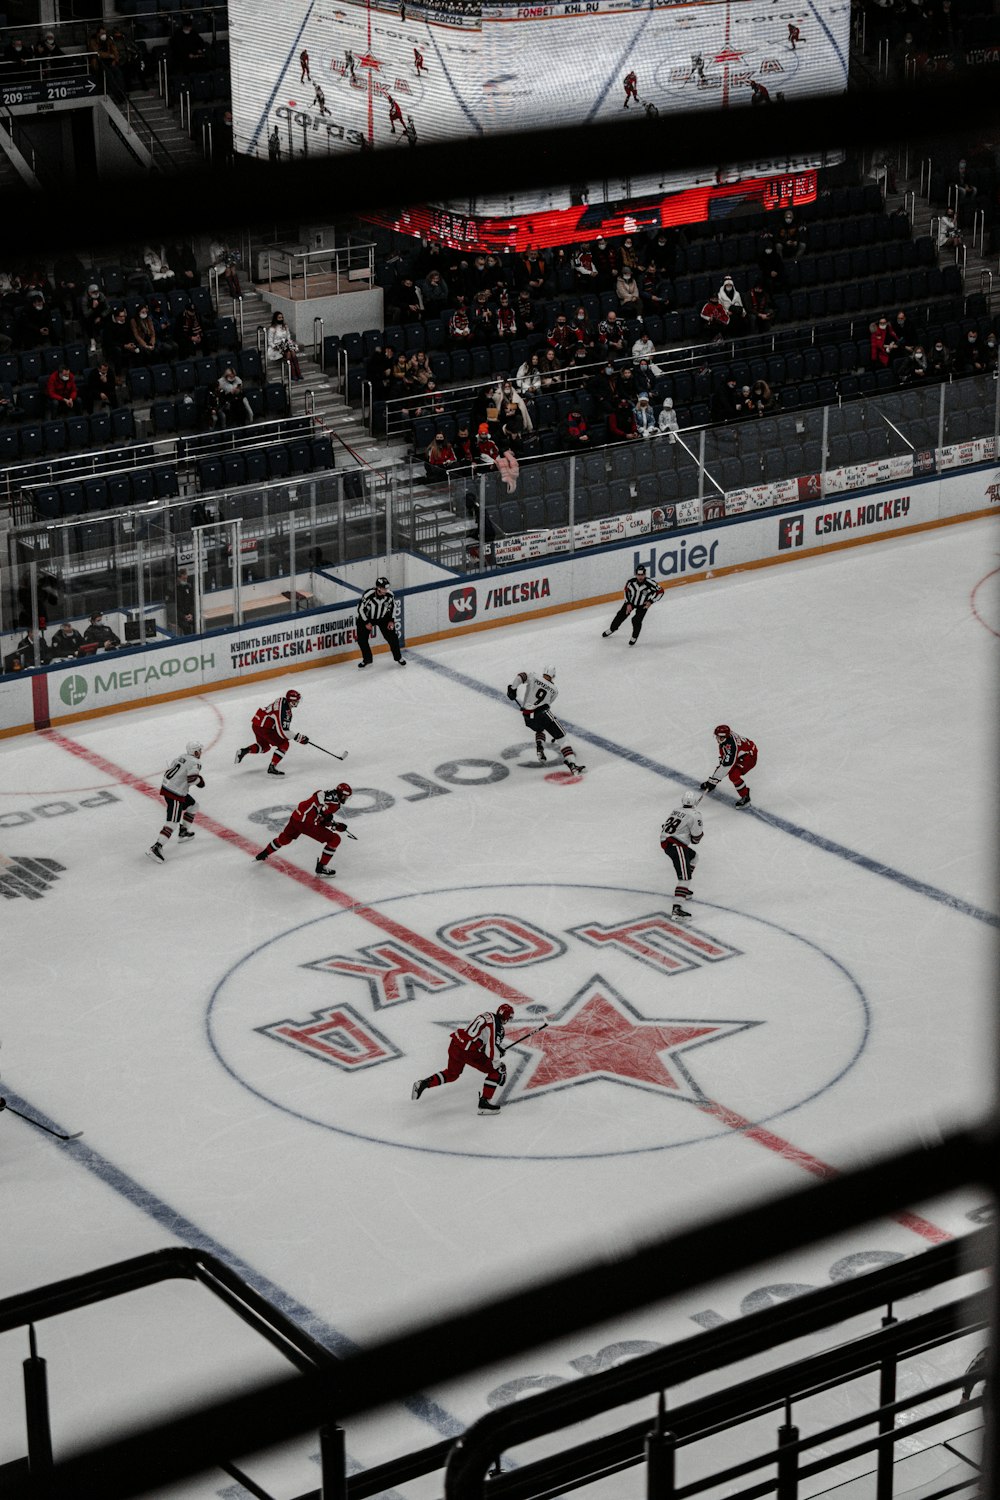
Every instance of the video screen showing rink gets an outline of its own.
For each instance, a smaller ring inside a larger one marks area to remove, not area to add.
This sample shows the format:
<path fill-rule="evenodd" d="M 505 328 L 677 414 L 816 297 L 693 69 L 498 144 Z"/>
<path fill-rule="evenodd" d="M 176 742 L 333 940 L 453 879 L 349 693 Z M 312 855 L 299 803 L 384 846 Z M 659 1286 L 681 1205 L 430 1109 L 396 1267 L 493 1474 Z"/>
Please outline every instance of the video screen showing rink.
<path fill-rule="evenodd" d="M 860 1165 L 983 1116 L 992 1091 L 997 943 L 996 690 L 1000 660 L 1000 548 L 995 517 L 689 584 L 665 576 L 655 538 L 618 550 L 622 589 L 641 562 L 665 586 L 632 648 L 627 627 L 605 638 L 623 596 L 537 618 L 546 596 L 528 591 L 518 623 L 404 648 L 405 669 L 383 649 L 364 672 L 351 662 L 283 674 L 0 741 L 0 875 L 7 928 L 0 1095 L 74 1140 L 57 1142 L 5 1110 L 0 1116 L 5 1202 L 2 1276 L 9 1295 L 176 1242 L 208 1248 L 337 1354 L 482 1299 L 484 1286 L 510 1292 L 619 1249 Z M 491 1408 L 619 1359 L 968 1232 L 991 1210 L 972 1189 L 848 1233 L 785 1261 L 418 1397 L 346 1432 L 351 1465 L 366 1466 L 458 1433 Z M 178 1290 L 137 1308 L 43 1327 L 62 1445 L 191 1401 L 272 1368 L 225 1333 L 207 1337 Z M 696 803 L 704 827 L 682 922 L 673 915 L 678 873 L 659 843 L 665 820 L 716 771 L 718 724 L 756 744 L 745 808 L 726 777 Z M 509 1004 L 498 1111 L 479 1113 L 483 1075 L 471 1068 L 413 1098 L 413 1083 L 447 1070 L 453 1032 Z M 170 839 L 162 865 L 145 857 L 163 822 L 162 774 L 188 743 L 202 746 L 192 839 Z M 306 798 L 349 783 L 330 879 L 314 874 L 322 844 L 303 836 L 256 860 Z M 554 713 L 585 772 L 571 775 L 551 740 L 543 763 L 507 686 L 554 667 Z M 243 756 L 256 712 L 293 688 L 301 694 L 277 778 L 263 753 Z M 22 1341 L 0 1343 L 0 1465 L 19 1456 Z M 295 1444 L 252 1473 L 268 1494 L 305 1494 L 318 1482 L 311 1448 Z M 601 1493 L 611 1500 L 639 1500 L 643 1476 L 635 1470 Z M 145 1381 L 153 1332 L 165 1351 L 155 1393 Z M 183 1500 L 233 1493 L 222 1479 L 183 1490 Z M 507 588 L 517 573 L 469 580 L 470 587 Z M 933 1383 L 934 1350 L 918 1378 Z"/>
<path fill-rule="evenodd" d="M 620 0 L 567 0 L 529 5 L 461 3 L 446 5 L 356 3 L 344 0 L 334 7 L 311 0 L 289 0 L 278 8 L 259 0 L 233 0 L 229 8 L 234 134 L 237 150 L 259 156 L 277 148 L 283 157 L 363 150 L 364 146 L 406 150 L 411 145 L 535 127 L 585 125 L 631 115 L 637 118 L 709 107 L 738 108 L 760 102 L 842 92 L 846 88 L 850 9 L 847 0 L 781 8 L 754 0 L 705 0 L 691 5 L 628 4 Z M 500 212 L 491 196 L 498 184 L 472 182 L 462 185 L 464 212 Z M 631 184 L 631 192 L 688 185 L 694 178 L 668 175 Z M 558 193 L 527 205 L 533 210 L 564 205 Z M 762 165 L 778 171 L 817 163 L 800 159 Z M 442 201 L 454 199 L 457 183 L 442 184 Z M 586 146 L 581 144 L 581 183 L 587 176 Z M 620 195 L 585 190 L 590 197 Z"/>

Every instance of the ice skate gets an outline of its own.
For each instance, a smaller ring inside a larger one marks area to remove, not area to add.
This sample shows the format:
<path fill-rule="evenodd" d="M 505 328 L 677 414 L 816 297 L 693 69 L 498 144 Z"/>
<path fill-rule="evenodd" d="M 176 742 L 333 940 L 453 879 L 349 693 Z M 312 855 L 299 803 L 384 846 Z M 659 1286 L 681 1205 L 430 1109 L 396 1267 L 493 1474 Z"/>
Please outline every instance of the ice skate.
<path fill-rule="evenodd" d="M 543 745 L 539 744 L 536 744 L 536 758 L 539 763 L 547 763 L 547 758 Z"/>
<path fill-rule="evenodd" d="M 501 1106 L 485 1099 L 480 1097 L 478 1104 L 478 1112 L 482 1115 L 500 1113 Z"/>
<path fill-rule="evenodd" d="M 335 868 L 317 863 L 315 870 L 315 875 L 323 877 L 333 877 L 336 873 Z"/>
<path fill-rule="evenodd" d="M 609 629 L 607 629 L 602 632 L 602 638 L 607 638 L 611 636 L 613 632 Z"/>
<path fill-rule="evenodd" d="M 238 750 L 235 757 L 235 764 L 240 765 L 244 757 L 249 753 L 248 748 L 245 747 Z"/>
<path fill-rule="evenodd" d="M 179 828 L 179 838 L 182 840 L 187 840 L 192 839 L 195 835 L 195 831 L 184 827 Z"/>
<path fill-rule="evenodd" d="M 415 1101 L 419 1100 L 422 1094 L 426 1089 L 428 1085 L 426 1079 L 419 1079 L 413 1083 L 411 1091 L 411 1099 Z"/>
<path fill-rule="evenodd" d="M 745 788 L 739 795 L 738 806 L 743 807 L 749 805 L 751 801 L 749 792 Z"/>
<path fill-rule="evenodd" d="M 157 842 L 146 851 L 147 857 L 164 864 L 165 860 L 161 844 Z"/>
<path fill-rule="evenodd" d="M 255 860 L 259 862 L 266 861 L 269 857 L 270 853 L 272 852 L 270 848 L 265 848 L 259 852 L 254 856 Z"/>
<path fill-rule="evenodd" d="M 690 920 L 691 916 L 690 912 L 682 907 L 679 903 L 674 903 L 672 909 L 672 916 L 675 920 L 682 921 Z"/>
<path fill-rule="evenodd" d="M 286 773 L 273 764 L 268 766 L 267 774 L 274 776 L 279 776 L 283 777 Z"/>
<path fill-rule="evenodd" d="M 567 760 L 565 764 L 567 770 L 574 774 L 582 774 L 586 771 L 586 767 L 572 760 Z"/>

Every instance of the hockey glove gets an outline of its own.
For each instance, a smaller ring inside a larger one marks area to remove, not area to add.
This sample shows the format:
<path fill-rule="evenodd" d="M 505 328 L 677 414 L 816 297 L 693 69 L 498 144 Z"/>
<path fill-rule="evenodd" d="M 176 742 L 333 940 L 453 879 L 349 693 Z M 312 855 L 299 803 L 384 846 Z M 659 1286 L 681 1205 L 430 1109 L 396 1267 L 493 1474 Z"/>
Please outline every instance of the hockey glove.
<path fill-rule="evenodd" d="M 204 778 L 199 775 L 195 780 L 195 785 L 199 788 L 204 788 L 206 784 Z"/>
<path fill-rule="evenodd" d="M 502 1061 L 496 1066 L 495 1071 L 497 1075 L 499 1086 L 503 1086 L 506 1082 L 507 1078 L 507 1073 L 506 1064 Z"/>
<path fill-rule="evenodd" d="M 715 790 L 717 783 L 709 780 L 702 783 L 700 789 L 704 793 L 709 793 L 709 794 Z"/>
<path fill-rule="evenodd" d="M 293 737 L 295 741 L 305 746 L 308 746 L 310 742 L 308 736 L 300 734 L 295 734 Z"/>
<path fill-rule="evenodd" d="M 509 699 L 516 702 L 516 688 L 512 685 L 508 685 L 506 691 Z"/>
<path fill-rule="evenodd" d="M 347 826 L 345 822 L 337 822 L 335 821 L 332 826 L 339 833 L 347 832 Z"/>

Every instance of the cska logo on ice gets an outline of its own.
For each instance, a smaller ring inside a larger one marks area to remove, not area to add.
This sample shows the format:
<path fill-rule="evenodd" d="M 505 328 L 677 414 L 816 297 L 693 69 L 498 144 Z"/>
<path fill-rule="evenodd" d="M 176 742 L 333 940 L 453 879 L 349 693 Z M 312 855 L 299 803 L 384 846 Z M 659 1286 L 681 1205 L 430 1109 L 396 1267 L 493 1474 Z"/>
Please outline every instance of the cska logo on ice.
<path fill-rule="evenodd" d="M 334 911 L 257 947 L 218 981 L 209 1004 L 208 1028 L 213 1047 L 228 1070 L 258 1097 L 319 1127 L 399 1148 L 448 1154 L 537 1158 L 606 1156 L 675 1148 L 717 1136 L 734 1137 L 734 1122 L 772 1120 L 833 1088 L 859 1058 L 868 1033 L 867 1001 L 844 965 L 804 937 L 737 911 L 705 904 L 699 926 L 679 925 L 663 892 L 578 886 L 503 886 L 429 891 Z M 493 1062 L 457 1065 L 482 1035 Z M 488 1109 L 496 1124 L 476 1119 Z"/>

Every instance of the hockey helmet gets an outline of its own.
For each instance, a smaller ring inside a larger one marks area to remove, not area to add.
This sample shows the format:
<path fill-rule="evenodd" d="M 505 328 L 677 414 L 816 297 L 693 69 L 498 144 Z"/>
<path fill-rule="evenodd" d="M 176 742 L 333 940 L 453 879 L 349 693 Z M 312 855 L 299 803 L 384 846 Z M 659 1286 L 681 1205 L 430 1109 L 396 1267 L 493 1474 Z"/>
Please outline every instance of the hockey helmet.
<path fill-rule="evenodd" d="M 294 706 L 299 704 L 301 701 L 301 695 L 299 691 L 291 688 L 286 695 L 288 703 Z"/>
<path fill-rule="evenodd" d="M 713 732 L 714 736 L 718 739 L 729 737 L 732 732 L 730 726 L 723 724 L 718 724 Z"/>
<path fill-rule="evenodd" d="M 635 567 L 635 576 L 640 576 L 638 575 L 646 576 L 647 571 L 645 565 L 640 564 Z"/>
<path fill-rule="evenodd" d="M 505 1023 L 513 1018 L 514 1012 L 513 1007 L 504 1001 L 498 1008 L 496 1012 L 496 1016 L 501 1022 Z"/>
<path fill-rule="evenodd" d="M 688 790 L 683 793 L 682 800 L 682 806 L 686 808 L 694 807 L 697 799 L 694 790 Z"/>
<path fill-rule="evenodd" d="M 327 789 L 322 791 L 318 794 L 324 803 L 336 803 L 339 805 L 340 799 L 336 789 Z"/>
<path fill-rule="evenodd" d="M 346 783 L 339 783 L 335 793 L 339 800 L 343 803 L 353 795 L 351 786 Z"/>
<path fill-rule="evenodd" d="M 556 676 L 556 671 L 555 667 L 550 665 L 543 668 L 542 676 L 550 681 L 554 681 Z"/>
<path fill-rule="evenodd" d="M 390 586 L 388 577 L 380 576 L 375 579 L 375 586 L 387 588 Z"/>
<path fill-rule="evenodd" d="M 204 748 L 200 740 L 194 740 L 187 743 L 186 748 L 186 753 L 191 756 L 198 759 L 202 756 Z"/>

